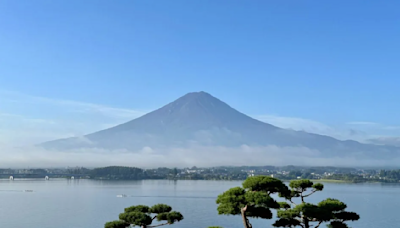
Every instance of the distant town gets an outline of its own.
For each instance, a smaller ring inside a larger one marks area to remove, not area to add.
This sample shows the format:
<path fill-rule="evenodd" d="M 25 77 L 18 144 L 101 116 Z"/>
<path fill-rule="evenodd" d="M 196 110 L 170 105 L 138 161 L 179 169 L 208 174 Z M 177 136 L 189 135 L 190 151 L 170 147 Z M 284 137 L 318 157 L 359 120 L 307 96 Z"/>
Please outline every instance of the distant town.
<path fill-rule="evenodd" d="M 257 166 L 225 167 L 201 168 L 196 167 L 186 168 L 169 168 L 143 169 L 132 167 L 110 166 L 108 167 L 90 169 L 82 167 L 73 167 L 46 169 L 0 169 L 0 178 L 5 179 L 46 178 L 44 179 L 57 178 L 80 179 L 111 180 L 134 180 L 157 179 L 186 180 L 243 180 L 250 176 L 262 175 L 266 175 L 283 180 L 304 179 L 309 179 L 325 181 L 362 183 L 360 182 L 377 182 L 400 183 L 400 169 L 396 170 L 376 169 L 362 169 L 334 167 L 310 167 L 288 166 L 277 167 L 273 166 Z"/>

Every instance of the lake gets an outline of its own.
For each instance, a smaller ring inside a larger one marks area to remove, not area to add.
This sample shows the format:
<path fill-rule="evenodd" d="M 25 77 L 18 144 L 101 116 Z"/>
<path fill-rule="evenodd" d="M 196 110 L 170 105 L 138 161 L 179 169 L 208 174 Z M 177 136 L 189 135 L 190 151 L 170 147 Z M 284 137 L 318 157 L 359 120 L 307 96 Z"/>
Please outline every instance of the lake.
<path fill-rule="evenodd" d="M 107 221 L 116 220 L 125 207 L 140 204 L 151 205 L 159 203 L 163 203 L 171 205 L 173 209 L 181 212 L 185 218 L 182 222 L 166 227 L 183 228 L 191 228 L 195 227 L 204 228 L 212 225 L 227 228 L 239 228 L 243 227 L 240 216 L 229 216 L 217 215 L 215 199 L 218 195 L 229 188 L 241 185 L 241 181 L 179 181 L 157 180 L 131 181 L 110 181 L 51 179 L 47 181 L 34 179 L 18 180 L 13 181 L 5 180 L 0 180 L 0 227 L 27 228 L 102 228 Z M 309 198 L 313 203 L 328 197 L 335 198 L 346 202 L 350 210 L 360 213 L 361 220 L 350 224 L 354 228 L 374 228 L 379 227 L 392 228 L 399 227 L 400 217 L 396 215 L 400 201 L 400 185 L 391 184 L 359 184 L 325 183 L 325 190 L 315 194 Z M 271 227 L 272 220 L 263 220 L 251 219 L 253 227 Z M 119 194 L 125 194 L 129 197 L 121 198 L 115 197 Z M 33 190 L 33 192 L 24 192 L 24 190 Z"/>

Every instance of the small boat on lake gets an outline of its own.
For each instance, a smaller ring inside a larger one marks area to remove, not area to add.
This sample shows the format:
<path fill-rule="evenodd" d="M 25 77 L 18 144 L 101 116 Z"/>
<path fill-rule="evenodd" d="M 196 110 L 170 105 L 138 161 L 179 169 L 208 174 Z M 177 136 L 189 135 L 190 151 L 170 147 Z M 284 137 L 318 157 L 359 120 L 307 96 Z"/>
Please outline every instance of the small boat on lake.
<path fill-rule="evenodd" d="M 128 196 L 124 194 L 120 194 L 116 196 L 119 198 L 127 197 Z"/>

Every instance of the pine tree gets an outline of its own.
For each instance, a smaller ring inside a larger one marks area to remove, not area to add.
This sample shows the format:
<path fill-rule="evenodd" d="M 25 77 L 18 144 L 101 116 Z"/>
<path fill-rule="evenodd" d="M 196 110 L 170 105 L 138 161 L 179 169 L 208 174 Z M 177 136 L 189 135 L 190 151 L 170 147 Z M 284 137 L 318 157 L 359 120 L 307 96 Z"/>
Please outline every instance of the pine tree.
<path fill-rule="evenodd" d="M 271 195 L 285 190 L 285 186 L 282 181 L 268 176 L 256 176 L 247 178 L 243 183 L 241 187 L 232 188 L 218 196 L 216 203 L 219 204 L 218 209 L 218 214 L 233 215 L 241 215 L 242 217 L 245 228 L 251 228 L 252 226 L 248 218 L 249 217 L 267 219 L 272 219 L 272 213 L 270 208 L 277 209 L 281 208 L 281 204 L 274 200 Z"/>
<path fill-rule="evenodd" d="M 132 226 L 138 226 L 144 228 L 148 228 L 157 227 L 165 225 L 170 225 L 183 220 L 183 216 L 180 212 L 172 211 L 172 208 L 170 206 L 163 204 L 158 204 L 150 207 L 143 205 L 139 205 L 125 208 L 124 212 L 119 215 L 120 220 L 109 222 L 105 224 L 105 228 L 124 228 Z M 166 221 L 160 224 L 152 225 L 155 220 L 160 221 Z"/>
<path fill-rule="evenodd" d="M 317 228 L 324 223 L 329 223 L 328 228 L 349 228 L 345 221 L 355 221 L 360 219 L 359 215 L 354 212 L 346 212 L 347 205 L 339 200 L 330 198 L 324 200 L 316 204 L 307 203 L 305 199 L 317 192 L 323 190 L 324 186 L 319 183 L 314 183 L 309 180 L 296 180 L 290 182 L 289 187 L 286 191 L 281 192 L 280 195 L 285 198 L 290 203 L 282 204 L 281 210 L 278 210 L 277 215 L 279 219 L 272 225 L 275 227 L 294 227 L 311 228 L 309 227 Z M 296 204 L 294 201 L 300 201 Z"/>

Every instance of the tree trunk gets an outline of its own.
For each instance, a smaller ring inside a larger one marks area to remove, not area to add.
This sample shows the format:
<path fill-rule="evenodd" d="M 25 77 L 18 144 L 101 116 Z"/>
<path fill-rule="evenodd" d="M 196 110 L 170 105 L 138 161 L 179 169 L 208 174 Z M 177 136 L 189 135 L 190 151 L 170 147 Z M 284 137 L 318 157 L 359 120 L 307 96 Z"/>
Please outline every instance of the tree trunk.
<path fill-rule="evenodd" d="M 252 228 L 251 224 L 250 224 L 248 219 L 247 218 L 247 217 L 245 213 L 247 209 L 247 204 L 245 207 L 241 209 L 241 213 L 244 225 L 244 228 Z"/>
<path fill-rule="evenodd" d="M 306 228 L 310 228 L 309 224 L 309 220 L 306 218 L 304 218 L 304 227 Z"/>

